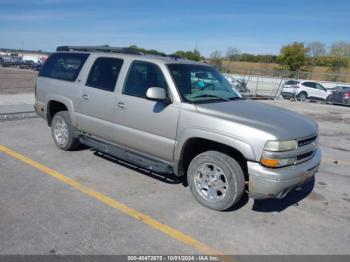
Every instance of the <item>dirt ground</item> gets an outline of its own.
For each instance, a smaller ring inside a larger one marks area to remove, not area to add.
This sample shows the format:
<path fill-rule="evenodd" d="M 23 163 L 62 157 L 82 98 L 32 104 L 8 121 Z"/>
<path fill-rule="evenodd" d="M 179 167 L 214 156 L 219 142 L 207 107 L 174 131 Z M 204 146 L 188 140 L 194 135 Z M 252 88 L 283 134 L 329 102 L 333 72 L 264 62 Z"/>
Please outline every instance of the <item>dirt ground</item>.
<path fill-rule="evenodd" d="M 36 77 L 38 72 L 28 69 L 5 68 L 0 67 L 0 95 L 7 94 L 33 93 L 35 85 Z"/>

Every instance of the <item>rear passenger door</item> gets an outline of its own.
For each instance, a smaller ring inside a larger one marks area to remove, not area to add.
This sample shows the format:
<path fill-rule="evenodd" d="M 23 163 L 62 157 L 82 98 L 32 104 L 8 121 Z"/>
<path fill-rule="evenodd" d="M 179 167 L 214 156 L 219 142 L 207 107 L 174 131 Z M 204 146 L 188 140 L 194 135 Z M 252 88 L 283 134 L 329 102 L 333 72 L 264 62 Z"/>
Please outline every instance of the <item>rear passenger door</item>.
<path fill-rule="evenodd" d="M 154 157 L 171 162 L 173 158 L 178 119 L 180 110 L 180 104 L 159 102 L 153 101 L 146 99 L 146 92 L 149 87 L 157 87 L 164 88 L 169 95 L 167 83 L 161 69 L 156 64 L 142 61 L 133 61 L 129 68 L 121 94 L 118 94 L 116 124 L 117 122 L 118 129 L 115 135 L 121 145 L 125 146 L 140 152 L 145 153 Z"/>
<path fill-rule="evenodd" d="M 115 142 L 113 133 L 115 128 L 113 122 L 115 118 L 115 106 L 116 100 L 115 89 L 119 74 L 123 63 L 123 59 L 108 57 L 98 57 L 94 62 L 87 77 L 85 85 L 82 86 L 80 94 L 78 98 L 78 107 L 76 111 L 76 116 L 78 127 L 83 131 L 98 137 Z"/>
<path fill-rule="evenodd" d="M 317 94 L 316 87 L 314 82 L 304 82 L 302 85 L 306 87 L 305 92 L 306 90 L 309 99 L 313 99 L 313 98 L 318 95 Z"/>

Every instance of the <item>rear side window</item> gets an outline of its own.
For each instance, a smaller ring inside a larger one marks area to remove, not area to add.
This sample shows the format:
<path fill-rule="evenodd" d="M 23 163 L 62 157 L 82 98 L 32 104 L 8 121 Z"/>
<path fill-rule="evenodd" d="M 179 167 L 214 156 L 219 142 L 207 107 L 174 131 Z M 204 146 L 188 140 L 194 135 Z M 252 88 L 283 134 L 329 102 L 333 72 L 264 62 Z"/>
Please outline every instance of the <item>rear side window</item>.
<path fill-rule="evenodd" d="M 108 58 L 100 57 L 102 58 L 97 58 L 92 67 L 89 74 L 86 84 L 88 86 L 104 90 L 112 92 L 114 91 L 117 80 L 123 63 L 123 59 L 112 58 Z"/>
<path fill-rule="evenodd" d="M 83 53 L 53 53 L 48 59 L 43 66 L 39 74 L 39 76 L 47 77 L 52 78 L 63 80 L 71 81 L 75 81 L 89 54 Z"/>
<path fill-rule="evenodd" d="M 295 85 L 299 84 L 299 82 L 294 80 L 290 80 L 285 83 L 287 85 Z"/>
<path fill-rule="evenodd" d="M 314 88 L 315 88 L 315 83 L 313 82 L 304 82 L 303 85 L 307 87 Z"/>

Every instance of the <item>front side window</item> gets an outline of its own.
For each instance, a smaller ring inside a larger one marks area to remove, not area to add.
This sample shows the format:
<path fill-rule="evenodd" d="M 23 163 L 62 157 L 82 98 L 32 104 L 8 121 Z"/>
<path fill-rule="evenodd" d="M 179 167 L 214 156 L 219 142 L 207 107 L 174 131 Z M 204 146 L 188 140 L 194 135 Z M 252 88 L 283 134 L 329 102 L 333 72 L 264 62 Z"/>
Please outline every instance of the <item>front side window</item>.
<path fill-rule="evenodd" d="M 89 54 L 85 53 L 53 53 L 44 64 L 39 74 L 39 76 L 47 77 L 52 78 L 69 81 L 75 81 Z"/>
<path fill-rule="evenodd" d="M 123 94 L 144 98 L 146 97 L 146 93 L 148 88 L 153 87 L 160 87 L 166 89 L 167 87 L 166 81 L 159 67 L 152 63 L 140 61 L 134 61 L 130 67 L 126 82 L 124 87 Z"/>
<path fill-rule="evenodd" d="M 102 57 L 101 58 L 97 58 L 93 65 L 91 69 L 87 80 L 86 85 L 91 87 L 108 91 L 113 92 L 123 63 L 122 59 Z"/>
<path fill-rule="evenodd" d="M 213 67 L 204 65 L 188 64 L 169 64 L 168 67 L 179 92 L 184 100 L 191 103 L 210 102 L 226 101 L 238 99 L 242 99 L 240 95 L 232 89 L 232 87 L 226 79 Z"/>
<path fill-rule="evenodd" d="M 322 85 L 317 83 L 316 86 L 317 89 L 324 91 L 326 90 Z"/>

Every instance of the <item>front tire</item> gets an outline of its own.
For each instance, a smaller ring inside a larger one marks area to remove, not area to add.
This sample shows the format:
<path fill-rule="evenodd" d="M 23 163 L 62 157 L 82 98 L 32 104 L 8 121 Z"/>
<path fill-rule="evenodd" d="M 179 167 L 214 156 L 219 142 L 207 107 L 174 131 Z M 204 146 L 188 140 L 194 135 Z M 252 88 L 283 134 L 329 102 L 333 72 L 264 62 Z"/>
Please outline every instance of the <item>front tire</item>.
<path fill-rule="evenodd" d="M 203 205 L 214 210 L 225 210 L 236 204 L 241 198 L 243 194 L 245 185 L 243 170 L 237 161 L 231 157 L 223 153 L 216 151 L 207 151 L 196 156 L 191 162 L 188 168 L 187 177 L 189 186 L 196 200 Z"/>
<path fill-rule="evenodd" d="M 73 150 L 78 148 L 80 144 L 78 138 L 74 136 L 74 128 L 71 124 L 70 118 L 68 112 L 66 111 L 60 111 L 55 114 L 52 120 L 51 127 L 52 136 L 55 143 L 60 149 L 67 151 Z"/>
<path fill-rule="evenodd" d="M 326 104 L 334 104 L 330 101 L 331 99 L 331 95 L 327 96 L 326 100 Z"/>

